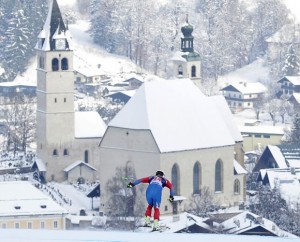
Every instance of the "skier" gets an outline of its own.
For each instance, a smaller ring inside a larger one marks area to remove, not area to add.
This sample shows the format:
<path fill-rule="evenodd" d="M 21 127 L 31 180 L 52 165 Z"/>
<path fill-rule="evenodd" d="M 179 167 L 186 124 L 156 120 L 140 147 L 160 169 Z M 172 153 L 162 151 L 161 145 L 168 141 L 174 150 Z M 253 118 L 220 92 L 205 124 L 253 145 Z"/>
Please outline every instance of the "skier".
<path fill-rule="evenodd" d="M 141 183 L 149 183 L 149 184 L 146 191 L 146 198 L 148 205 L 148 206 L 145 213 L 145 226 L 151 226 L 150 219 L 152 211 L 153 206 L 154 208 L 154 219 L 153 230 L 158 230 L 159 228 L 158 222 L 160 217 L 160 212 L 159 208 L 161 203 L 162 193 L 162 189 L 167 186 L 170 190 L 169 202 L 173 202 L 174 200 L 174 189 L 172 184 L 169 180 L 164 177 L 164 172 L 160 170 L 158 170 L 155 175 L 156 176 L 151 176 L 139 179 L 133 182 L 129 182 L 127 186 L 129 188 L 131 188 Z"/>

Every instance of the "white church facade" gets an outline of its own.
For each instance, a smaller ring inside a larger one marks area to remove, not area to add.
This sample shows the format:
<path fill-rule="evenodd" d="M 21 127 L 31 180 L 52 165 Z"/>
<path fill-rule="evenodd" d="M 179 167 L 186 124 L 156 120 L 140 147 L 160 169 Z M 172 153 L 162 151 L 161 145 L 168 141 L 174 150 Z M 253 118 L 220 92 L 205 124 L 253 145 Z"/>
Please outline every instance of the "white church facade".
<path fill-rule="evenodd" d="M 242 156 L 242 138 L 235 125 L 230 111 L 223 96 L 205 97 L 192 81 L 187 79 L 178 79 L 176 80 L 158 80 L 144 83 L 124 107 L 109 124 L 100 144 L 100 181 L 104 186 L 111 177 L 115 176 L 116 168 L 122 168 L 132 167 L 137 178 L 153 175 L 159 169 L 163 170 L 174 186 L 176 194 L 188 198 L 180 206 L 178 211 L 189 209 L 189 198 L 201 194 L 201 190 L 207 187 L 215 199 L 220 205 L 226 207 L 240 204 L 245 198 L 245 171 L 242 160 L 238 161 L 234 158 Z M 171 211 L 171 205 L 163 199 L 161 213 L 167 213 Z M 109 194 L 105 194 L 105 190 L 102 190 L 102 200 L 105 207 L 105 200 L 109 198 Z M 164 195 L 168 195 L 167 188 Z"/>

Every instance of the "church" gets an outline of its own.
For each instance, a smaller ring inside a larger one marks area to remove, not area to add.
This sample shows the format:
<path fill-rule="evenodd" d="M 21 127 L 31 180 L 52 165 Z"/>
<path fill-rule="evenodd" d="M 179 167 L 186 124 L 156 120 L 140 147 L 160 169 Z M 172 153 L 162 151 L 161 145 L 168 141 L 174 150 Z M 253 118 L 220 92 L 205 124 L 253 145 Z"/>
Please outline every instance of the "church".
<path fill-rule="evenodd" d="M 72 45 L 72 37 L 66 25 L 64 23 L 57 1 L 54 0 L 50 3 L 48 15 L 43 28 L 38 37 L 38 41 L 36 45 L 37 57 L 37 159 L 36 164 L 42 181 L 55 181 L 60 182 L 64 181 L 75 182 L 94 182 L 98 177 L 99 150 L 98 146 L 99 142 L 105 131 L 106 125 L 97 112 L 74 112 L 74 78 L 73 61 L 74 55 Z"/>
<path fill-rule="evenodd" d="M 37 166 L 43 179 L 47 181 L 92 182 L 99 178 L 101 186 L 101 209 L 109 210 L 107 203 L 111 195 L 105 189 L 108 181 L 115 176 L 117 169 L 122 168 L 134 171 L 126 180 L 153 175 L 157 169 L 163 170 L 166 177 L 173 183 L 176 195 L 186 198 L 176 210 L 183 211 L 189 208 L 189 199 L 201 195 L 202 189 L 207 188 L 220 205 L 225 207 L 238 205 L 245 200 L 245 171 L 243 161 L 242 137 L 236 126 L 231 113 L 223 96 L 206 97 L 200 90 L 201 66 L 200 55 L 194 51 L 192 34 L 193 28 L 187 21 L 182 28 L 181 50 L 172 57 L 173 77 L 168 80 L 158 78 L 143 84 L 123 108 L 107 126 L 96 112 L 74 112 L 74 81 L 72 37 L 63 20 L 56 0 L 53 0 L 43 29 L 39 35 L 36 47 L 37 53 Z M 172 210 L 171 205 L 163 199 L 161 213 L 168 213 Z"/>
<path fill-rule="evenodd" d="M 171 181 L 174 186 L 175 194 L 185 200 L 176 204 L 176 211 L 187 211 L 190 207 L 190 202 L 195 196 L 199 196 L 204 189 L 208 189 L 217 203 L 222 207 L 237 206 L 245 201 L 245 177 L 243 143 L 243 139 L 234 121 L 233 116 L 223 96 L 206 97 L 200 90 L 201 63 L 200 56 L 194 49 L 192 32 L 194 28 L 187 22 L 182 26 L 181 51 L 176 52 L 171 60 L 173 72 L 171 79 L 159 79 L 144 83 L 109 124 L 100 144 L 100 181 L 104 188 L 109 179 L 116 175 L 116 171 L 122 169 L 129 180 L 154 175 L 156 170 L 163 170 L 167 179 Z M 163 198 L 161 206 L 161 213 L 170 213 L 175 208 Z M 104 208 L 111 195 L 102 188 L 102 201 Z M 164 188 L 164 198 L 168 197 L 169 190 Z M 138 197 L 145 196 L 141 193 Z"/>

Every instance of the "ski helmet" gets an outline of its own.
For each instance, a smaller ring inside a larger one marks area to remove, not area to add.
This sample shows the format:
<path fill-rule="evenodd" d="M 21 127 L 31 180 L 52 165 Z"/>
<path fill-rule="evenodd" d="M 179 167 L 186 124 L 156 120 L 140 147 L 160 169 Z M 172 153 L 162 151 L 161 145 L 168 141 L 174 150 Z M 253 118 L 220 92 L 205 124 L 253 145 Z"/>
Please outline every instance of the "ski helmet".
<path fill-rule="evenodd" d="M 164 177 L 164 172 L 161 170 L 157 170 L 156 172 L 156 176 Z"/>

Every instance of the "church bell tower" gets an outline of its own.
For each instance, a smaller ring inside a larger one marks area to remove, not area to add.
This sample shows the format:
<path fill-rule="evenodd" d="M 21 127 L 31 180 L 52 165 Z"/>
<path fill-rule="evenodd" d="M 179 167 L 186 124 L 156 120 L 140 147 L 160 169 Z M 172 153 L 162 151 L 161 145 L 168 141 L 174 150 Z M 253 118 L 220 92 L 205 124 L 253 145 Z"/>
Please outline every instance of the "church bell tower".
<path fill-rule="evenodd" d="M 36 46 L 37 56 L 37 157 L 45 166 L 46 171 L 44 175 L 46 180 L 55 180 L 59 177 L 64 176 L 63 172 L 59 173 L 55 172 L 64 168 L 68 163 L 64 160 L 68 153 L 74 139 L 74 83 L 73 60 L 73 54 L 71 38 L 68 28 L 64 23 L 57 1 L 53 0 L 50 4 L 46 21 L 42 30 L 38 36 L 38 41 Z"/>

